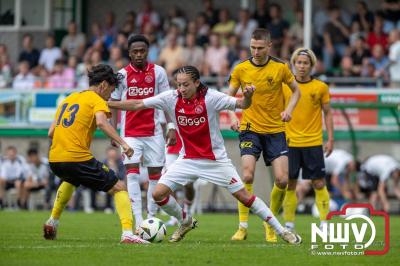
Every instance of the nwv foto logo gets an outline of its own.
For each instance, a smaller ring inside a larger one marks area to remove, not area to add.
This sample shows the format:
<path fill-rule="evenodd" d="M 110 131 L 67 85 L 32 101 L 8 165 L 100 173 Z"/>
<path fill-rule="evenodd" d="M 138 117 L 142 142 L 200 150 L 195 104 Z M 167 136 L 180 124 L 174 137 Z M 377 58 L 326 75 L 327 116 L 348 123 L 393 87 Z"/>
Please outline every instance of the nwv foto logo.
<path fill-rule="evenodd" d="M 347 251 L 351 250 L 358 251 L 363 251 L 365 255 L 382 255 L 388 252 L 389 248 L 389 215 L 382 211 L 375 211 L 371 205 L 367 204 L 348 204 L 340 211 L 330 212 L 327 217 L 328 220 L 337 215 L 346 215 L 346 211 L 349 209 L 356 210 L 369 210 L 371 217 L 378 216 L 383 216 L 385 223 L 385 244 L 383 250 L 367 250 L 375 241 L 377 230 L 374 223 L 371 218 L 364 214 L 351 214 L 346 217 L 344 221 L 350 221 L 357 219 L 355 222 L 329 222 L 329 224 L 324 224 L 322 228 L 319 228 L 317 224 L 313 223 L 311 225 L 311 250 L 327 251 L 332 250 Z"/>

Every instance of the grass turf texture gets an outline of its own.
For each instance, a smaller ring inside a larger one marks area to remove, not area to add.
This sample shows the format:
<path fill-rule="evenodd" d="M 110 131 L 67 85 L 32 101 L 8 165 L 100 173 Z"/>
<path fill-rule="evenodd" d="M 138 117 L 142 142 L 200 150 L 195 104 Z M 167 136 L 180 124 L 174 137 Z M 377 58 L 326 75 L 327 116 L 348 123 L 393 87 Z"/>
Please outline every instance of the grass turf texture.
<path fill-rule="evenodd" d="M 390 252 L 383 256 L 311 256 L 310 251 L 310 223 L 319 221 L 309 216 L 297 216 L 296 229 L 303 238 L 303 244 L 299 246 L 290 246 L 280 241 L 276 244 L 265 243 L 262 224 L 253 214 L 251 217 L 249 235 L 247 241 L 233 242 L 229 239 L 237 228 L 237 216 L 232 214 L 209 214 L 196 216 L 199 221 L 199 228 L 189 233 L 182 242 L 173 244 L 166 242 L 144 246 L 119 244 L 120 227 L 117 215 L 108 215 L 101 213 L 90 214 L 65 212 L 62 217 L 58 233 L 58 239 L 54 241 L 47 241 L 42 238 L 42 224 L 48 218 L 49 212 L 14 212 L 0 211 L 0 265 L 153 265 L 305 265 L 377 265 L 381 264 L 390 265 L 399 265 L 400 253 L 400 216 L 394 216 L 390 217 Z M 174 228 L 168 228 L 167 236 L 171 235 Z M 382 233 L 378 232 L 377 239 L 382 239 Z"/>

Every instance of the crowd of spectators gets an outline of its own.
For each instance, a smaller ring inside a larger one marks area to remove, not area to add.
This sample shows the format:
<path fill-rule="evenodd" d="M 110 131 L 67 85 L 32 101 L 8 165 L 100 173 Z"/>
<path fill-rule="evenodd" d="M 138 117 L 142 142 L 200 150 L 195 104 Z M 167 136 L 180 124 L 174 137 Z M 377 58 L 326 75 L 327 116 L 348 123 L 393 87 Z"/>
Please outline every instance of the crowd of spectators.
<path fill-rule="evenodd" d="M 79 32 L 79 26 L 72 20 L 68 25 L 68 32 L 57 47 L 53 33 L 49 33 L 41 50 L 33 46 L 33 35 L 27 34 L 23 37 L 21 50 L 17 62 L 10 62 L 7 47 L 0 43 L 0 88 L 28 89 L 37 88 L 75 88 L 84 89 L 87 85 L 86 71 L 91 66 L 101 62 L 110 64 L 115 70 L 122 68 L 129 62 L 127 47 L 127 37 L 133 33 L 142 33 L 150 40 L 149 61 L 163 65 L 169 75 L 179 66 L 191 64 L 199 68 L 203 76 L 214 77 L 218 85 L 222 85 L 234 65 L 249 56 L 248 46 L 252 31 L 258 27 L 265 27 L 270 31 L 272 39 L 272 55 L 288 60 L 292 51 L 303 44 L 303 19 L 302 0 L 293 0 L 290 6 L 283 7 L 279 4 L 265 0 L 258 0 L 255 10 L 241 9 L 232 14 L 228 8 L 215 8 L 211 0 L 204 0 L 202 9 L 195 17 L 188 17 L 180 7 L 174 6 L 167 11 L 165 16 L 161 16 L 159 10 L 154 9 L 150 1 L 144 1 L 141 10 L 126 12 L 122 25 L 116 25 L 114 12 L 107 13 L 101 22 L 93 22 L 88 32 Z M 379 78 L 400 88 L 400 0 L 381 0 L 378 10 L 371 10 L 365 1 L 352 2 L 345 8 L 337 6 L 334 0 L 326 0 L 324 6 L 313 11 L 313 49 L 320 59 L 317 63 L 316 74 L 320 75 L 340 77 L 358 77 Z"/>

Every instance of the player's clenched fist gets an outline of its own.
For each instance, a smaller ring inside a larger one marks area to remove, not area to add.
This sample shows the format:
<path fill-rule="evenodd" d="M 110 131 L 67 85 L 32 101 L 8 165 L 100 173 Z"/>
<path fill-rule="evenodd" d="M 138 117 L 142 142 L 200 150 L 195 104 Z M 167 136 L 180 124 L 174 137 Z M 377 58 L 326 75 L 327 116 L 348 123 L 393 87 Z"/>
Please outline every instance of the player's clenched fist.
<path fill-rule="evenodd" d="M 244 97 L 249 98 L 251 98 L 253 95 L 255 90 L 255 86 L 253 85 L 248 85 L 243 89 L 243 93 Z"/>
<path fill-rule="evenodd" d="M 134 152 L 134 151 L 129 145 L 125 143 L 125 144 L 122 145 L 123 151 L 124 154 L 129 158 L 131 158 L 133 156 Z"/>
<path fill-rule="evenodd" d="M 285 110 L 286 111 L 281 112 L 281 120 L 284 122 L 289 122 L 291 119 L 291 114 Z"/>

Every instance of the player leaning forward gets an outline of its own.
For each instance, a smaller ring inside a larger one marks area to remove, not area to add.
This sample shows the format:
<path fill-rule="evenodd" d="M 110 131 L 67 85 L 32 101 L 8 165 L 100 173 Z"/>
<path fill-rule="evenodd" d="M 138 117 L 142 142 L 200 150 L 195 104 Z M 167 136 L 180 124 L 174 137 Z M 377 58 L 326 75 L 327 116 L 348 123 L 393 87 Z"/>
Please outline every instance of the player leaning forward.
<path fill-rule="evenodd" d="M 179 69 L 176 76 L 178 89 L 165 92 L 153 97 L 141 100 L 129 100 L 118 102 L 110 102 L 109 107 L 127 110 L 136 110 L 148 108 L 154 108 L 161 109 L 168 113 L 176 125 L 178 133 L 181 137 L 183 145 L 180 156 L 177 160 L 160 179 L 153 193 L 154 200 L 168 214 L 176 217 L 181 225 L 172 235 L 170 241 L 175 242 L 180 241 L 188 231 L 196 227 L 197 221 L 185 213 L 171 194 L 174 190 L 199 178 L 226 188 L 241 202 L 248 207 L 264 221 L 268 222 L 281 237 L 286 241 L 293 244 L 298 244 L 302 241 L 299 236 L 283 228 L 263 201 L 251 194 L 245 189 L 237 172 L 227 155 L 219 126 L 218 113 L 222 110 L 240 108 L 244 109 L 250 106 L 254 88 L 250 86 L 244 87 L 244 99 L 238 99 L 207 88 L 200 81 L 199 71 L 194 66 L 186 66 Z"/>
<path fill-rule="evenodd" d="M 90 146 L 94 132 L 97 126 L 108 136 L 120 145 L 125 155 L 130 158 L 133 154 L 133 149 L 124 141 L 107 121 L 111 113 L 106 103 L 118 82 L 117 76 L 109 66 L 101 64 L 93 67 L 89 74 L 89 89 L 81 92 L 76 92 L 67 97 L 59 106 L 56 113 L 56 117 L 49 130 L 49 136 L 52 140 L 49 156 L 49 163 L 52 170 L 62 181 L 58 191 L 50 217 L 43 227 L 45 239 L 55 239 L 61 213 L 70 199 L 76 187 L 80 185 L 96 190 L 107 192 L 114 195 L 115 206 L 121 222 L 123 231 L 120 243 L 149 243 L 132 234 L 132 227 L 133 220 L 129 198 L 125 184 L 117 178 L 114 172 L 105 165 L 94 158 L 90 151 Z"/>

